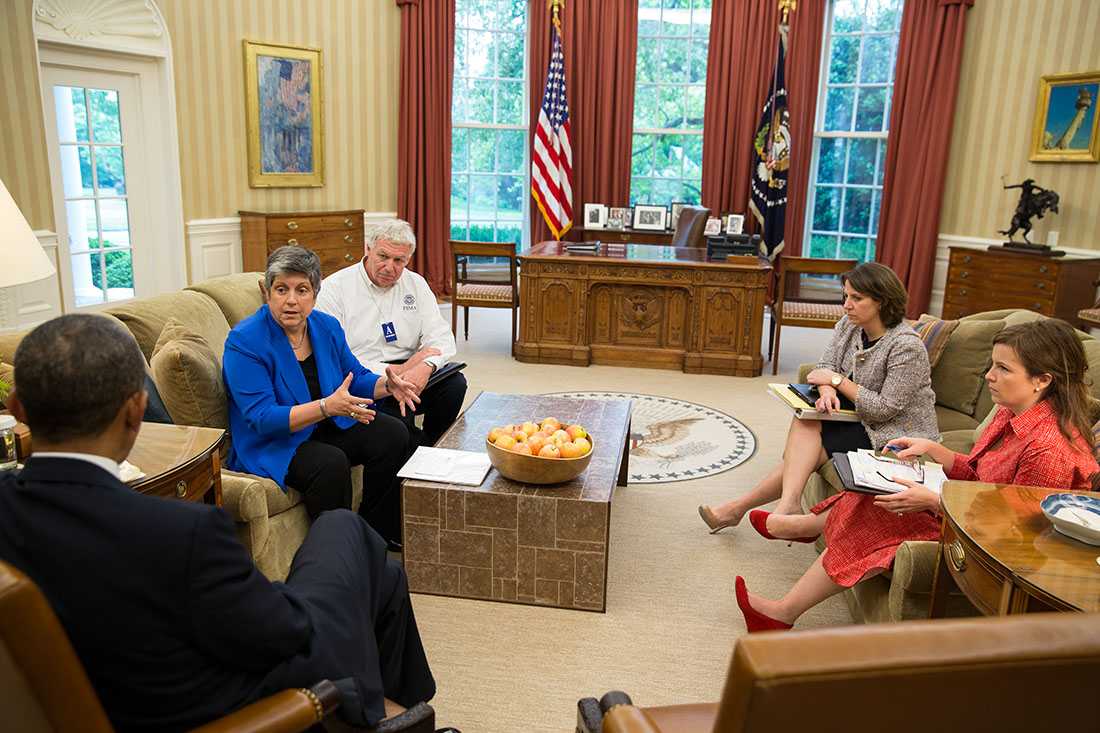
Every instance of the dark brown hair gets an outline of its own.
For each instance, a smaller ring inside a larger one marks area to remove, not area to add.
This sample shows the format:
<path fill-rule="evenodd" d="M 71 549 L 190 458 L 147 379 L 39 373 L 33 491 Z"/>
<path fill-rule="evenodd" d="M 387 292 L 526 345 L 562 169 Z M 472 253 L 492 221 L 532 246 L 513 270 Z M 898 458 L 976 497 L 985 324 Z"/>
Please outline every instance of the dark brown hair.
<path fill-rule="evenodd" d="M 882 322 L 889 329 L 899 324 L 904 319 L 908 296 L 904 286 L 891 268 L 880 263 L 868 262 L 846 272 L 841 275 L 841 283 L 852 285 L 852 289 L 865 296 L 869 297 L 879 305 L 879 315 Z"/>
<path fill-rule="evenodd" d="M 1042 398 L 1049 400 L 1059 422 L 1059 428 L 1067 442 L 1074 447 L 1073 432 L 1075 428 L 1090 446 L 1094 456 L 1097 450 L 1092 444 L 1090 377 L 1088 373 L 1088 362 L 1078 334 L 1067 322 L 1053 318 L 1044 318 L 1039 320 L 1006 327 L 995 336 L 993 345 L 1002 344 L 1012 349 L 1029 375 L 1033 377 L 1049 374 L 1052 382 L 1042 391 Z"/>

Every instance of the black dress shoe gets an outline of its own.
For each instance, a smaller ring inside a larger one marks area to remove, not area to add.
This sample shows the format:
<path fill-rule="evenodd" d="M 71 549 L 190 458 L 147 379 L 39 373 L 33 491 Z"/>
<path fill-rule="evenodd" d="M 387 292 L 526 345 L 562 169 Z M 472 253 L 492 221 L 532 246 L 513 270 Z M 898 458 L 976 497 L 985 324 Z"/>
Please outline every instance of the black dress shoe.
<path fill-rule="evenodd" d="M 387 540 L 387 552 L 399 554 L 403 554 L 403 545 L 401 542 L 393 540 Z"/>

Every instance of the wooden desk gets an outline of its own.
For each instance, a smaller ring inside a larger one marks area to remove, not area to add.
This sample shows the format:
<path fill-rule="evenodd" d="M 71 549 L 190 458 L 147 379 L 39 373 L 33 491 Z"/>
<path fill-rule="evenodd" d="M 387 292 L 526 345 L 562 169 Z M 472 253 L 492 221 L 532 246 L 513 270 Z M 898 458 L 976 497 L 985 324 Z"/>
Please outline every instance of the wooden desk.
<path fill-rule="evenodd" d="M 949 480 L 943 487 L 944 519 L 939 558 L 933 585 L 929 616 L 936 619 L 943 616 L 948 591 L 956 584 L 985 615 L 1053 611 L 1074 611 L 1095 612 L 1100 610 L 1100 566 L 1096 561 L 1100 548 L 1080 542 L 1057 532 L 1041 512 L 1040 503 L 1044 498 L 1062 490 Z"/>
<path fill-rule="evenodd" d="M 674 232 L 670 230 L 635 230 L 629 227 L 622 229 L 588 228 L 582 226 L 579 231 L 581 235 L 581 239 L 585 241 L 593 241 L 598 240 L 604 242 L 661 245 L 666 246 L 671 244 Z"/>
<path fill-rule="evenodd" d="M 760 376 L 764 359 L 760 352 L 765 298 L 770 264 L 728 264 L 723 260 L 707 260 L 705 249 L 644 245 L 602 244 L 597 253 L 564 251 L 562 242 L 544 242 L 521 253 L 520 332 L 514 355 L 518 361 L 582 366 L 597 364 L 675 369 L 690 373 Z"/>
<path fill-rule="evenodd" d="M 144 478 L 130 484 L 135 490 L 152 495 L 198 501 L 218 505 L 222 505 L 220 447 L 225 431 L 217 429 L 147 423 L 143 423 L 141 431 L 127 460 L 148 475 Z"/>

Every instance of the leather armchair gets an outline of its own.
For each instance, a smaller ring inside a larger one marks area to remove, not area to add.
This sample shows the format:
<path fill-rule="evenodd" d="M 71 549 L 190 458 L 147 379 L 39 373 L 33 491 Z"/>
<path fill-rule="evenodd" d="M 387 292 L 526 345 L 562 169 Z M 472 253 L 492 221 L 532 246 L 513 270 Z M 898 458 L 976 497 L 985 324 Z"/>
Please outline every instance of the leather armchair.
<path fill-rule="evenodd" d="M 671 246 L 680 247 L 705 247 L 704 229 L 711 212 L 708 208 L 697 206 L 685 206 L 681 211 L 671 242 Z"/>
<path fill-rule="evenodd" d="M 945 733 L 987 730 L 1083 730 L 1096 728 L 1096 713 L 1081 685 L 1100 676 L 1100 614 L 1065 613 L 896 623 L 749 635 L 737 640 L 721 702 L 648 708 L 635 707 L 623 692 L 607 693 L 598 706 L 591 697 L 578 702 L 578 733 L 635 733 L 718 731 L 835 731 L 886 730 L 896 733 Z"/>

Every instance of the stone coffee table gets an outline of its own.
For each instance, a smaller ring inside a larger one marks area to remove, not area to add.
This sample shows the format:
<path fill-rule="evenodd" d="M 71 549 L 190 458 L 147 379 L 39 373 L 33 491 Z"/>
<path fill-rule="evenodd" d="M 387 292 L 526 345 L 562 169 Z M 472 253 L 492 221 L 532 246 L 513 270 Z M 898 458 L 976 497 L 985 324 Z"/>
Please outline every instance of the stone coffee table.
<path fill-rule="evenodd" d="M 407 479 L 402 483 L 404 562 L 411 592 L 597 611 L 605 611 L 610 507 L 615 486 L 627 484 L 631 402 L 481 392 L 439 441 L 436 447 L 483 452 L 486 434 L 494 427 L 553 416 L 565 423 L 580 423 L 592 434 L 595 453 L 585 472 L 569 482 L 545 486 L 517 483 L 491 469 L 481 486 L 473 487 Z"/>

